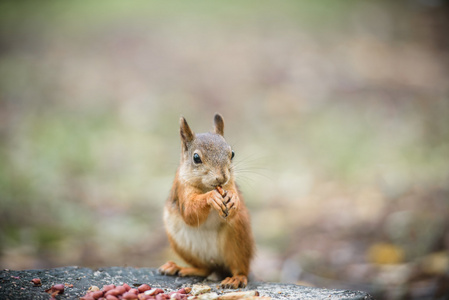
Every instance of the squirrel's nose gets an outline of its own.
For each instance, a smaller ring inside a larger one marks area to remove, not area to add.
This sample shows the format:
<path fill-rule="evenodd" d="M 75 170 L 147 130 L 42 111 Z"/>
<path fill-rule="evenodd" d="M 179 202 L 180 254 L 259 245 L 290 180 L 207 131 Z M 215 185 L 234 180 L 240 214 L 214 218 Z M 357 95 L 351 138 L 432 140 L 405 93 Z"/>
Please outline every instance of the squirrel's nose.
<path fill-rule="evenodd" d="M 223 185 L 227 180 L 223 177 L 217 177 L 215 178 L 217 185 Z"/>
<path fill-rule="evenodd" d="M 223 171 L 222 170 L 220 175 L 217 174 L 215 178 L 217 185 L 223 185 L 227 182 L 229 178 L 228 174 L 227 174 Z"/>

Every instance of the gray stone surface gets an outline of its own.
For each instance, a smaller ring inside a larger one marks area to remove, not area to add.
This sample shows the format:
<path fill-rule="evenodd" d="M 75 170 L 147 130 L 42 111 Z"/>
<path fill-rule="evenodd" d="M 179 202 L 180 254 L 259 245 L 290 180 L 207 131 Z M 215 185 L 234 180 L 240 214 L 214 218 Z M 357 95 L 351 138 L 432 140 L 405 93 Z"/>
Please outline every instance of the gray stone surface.
<path fill-rule="evenodd" d="M 206 284 L 219 294 L 225 290 L 218 288 L 218 282 L 209 281 L 198 277 L 191 277 L 185 278 L 174 276 L 165 276 L 158 274 L 157 269 L 145 268 L 131 268 L 113 267 L 94 270 L 88 268 L 72 267 L 64 267 L 62 268 L 18 271 L 8 270 L 0 270 L 0 299 L 49 299 L 50 295 L 44 291 L 55 284 L 72 284 L 74 287 L 67 287 L 63 295 L 58 295 L 56 299 L 77 299 L 85 294 L 88 288 L 94 285 L 102 288 L 103 285 L 112 284 L 120 285 L 124 283 L 136 286 L 146 283 L 154 287 L 162 288 L 167 292 L 198 283 Z M 368 300 L 373 298 L 365 292 L 355 291 L 312 288 L 290 284 L 285 284 L 258 282 L 250 282 L 246 289 L 253 290 L 258 290 L 261 296 L 269 296 L 275 299 L 328 299 Z M 30 281 L 34 278 L 41 278 L 42 286 L 37 287 Z"/>

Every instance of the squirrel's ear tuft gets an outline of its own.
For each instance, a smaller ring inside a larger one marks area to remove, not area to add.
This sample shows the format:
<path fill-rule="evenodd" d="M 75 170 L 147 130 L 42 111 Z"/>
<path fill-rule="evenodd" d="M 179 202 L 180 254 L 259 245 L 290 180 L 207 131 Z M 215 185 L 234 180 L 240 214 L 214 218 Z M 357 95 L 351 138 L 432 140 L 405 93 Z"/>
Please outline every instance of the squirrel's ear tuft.
<path fill-rule="evenodd" d="M 224 122 L 223 118 L 220 114 L 216 113 L 214 117 L 214 131 L 215 133 L 223 136 L 224 134 Z"/>
<path fill-rule="evenodd" d="M 192 130 L 190 128 L 187 122 L 184 117 L 181 117 L 180 120 L 180 133 L 182 145 L 184 150 L 187 150 L 189 145 L 193 140 L 194 138 L 194 134 Z"/>

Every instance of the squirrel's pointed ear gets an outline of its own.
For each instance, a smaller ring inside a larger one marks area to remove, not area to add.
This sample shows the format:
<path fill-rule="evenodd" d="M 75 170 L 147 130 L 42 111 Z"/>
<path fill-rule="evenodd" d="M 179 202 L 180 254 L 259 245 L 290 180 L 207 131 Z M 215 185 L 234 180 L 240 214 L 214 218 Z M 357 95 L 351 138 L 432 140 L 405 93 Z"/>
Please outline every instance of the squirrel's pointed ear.
<path fill-rule="evenodd" d="M 223 136 L 224 134 L 224 122 L 223 118 L 220 114 L 216 113 L 214 117 L 214 131 L 215 133 Z"/>
<path fill-rule="evenodd" d="M 181 117 L 180 120 L 180 132 L 181 140 L 183 147 L 183 149 L 187 150 L 189 145 L 193 140 L 194 138 L 194 134 L 192 130 L 190 128 L 187 122 L 184 117 Z"/>

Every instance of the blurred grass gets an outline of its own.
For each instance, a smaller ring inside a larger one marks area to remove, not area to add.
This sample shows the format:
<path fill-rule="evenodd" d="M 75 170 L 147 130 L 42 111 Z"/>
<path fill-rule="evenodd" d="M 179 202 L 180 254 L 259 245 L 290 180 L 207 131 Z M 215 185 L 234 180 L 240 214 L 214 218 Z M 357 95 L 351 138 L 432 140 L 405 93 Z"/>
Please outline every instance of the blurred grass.
<path fill-rule="evenodd" d="M 433 7 L 424 1 L 377 2 L 361 1 L 286 1 L 276 4 L 266 1 L 237 3 L 137 1 L 18 2 L 2 1 L 0 11 L 0 268 L 35 268 L 74 264 L 94 267 L 108 265 L 157 266 L 170 257 L 160 215 L 179 161 L 178 118 L 183 114 L 195 132 L 211 130 L 213 113 L 222 112 L 226 122 L 225 136 L 236 152 L 238 179 L 251 212 L 259 252 L 252 269 L 261 279 L 294 282 L 305 280 L 330 287 L 367 288 L 384 298 L 399 299 L 391 290 L 407 290 L 399 283 L 393 287 L 383 281 L 387 270 L 380 262 L 394 261 L 409 273 L 388 267 L 388 272 L 411 291 L 419 279 L 431 287 L 448 265 L 431 275 L 421 261 L 447 261 L 441 253 L 448 249 L 449 177 L 449 117 L 446 21 L 447 6 Z M 392 256 L 404 253 L 402 262 Z"/>

